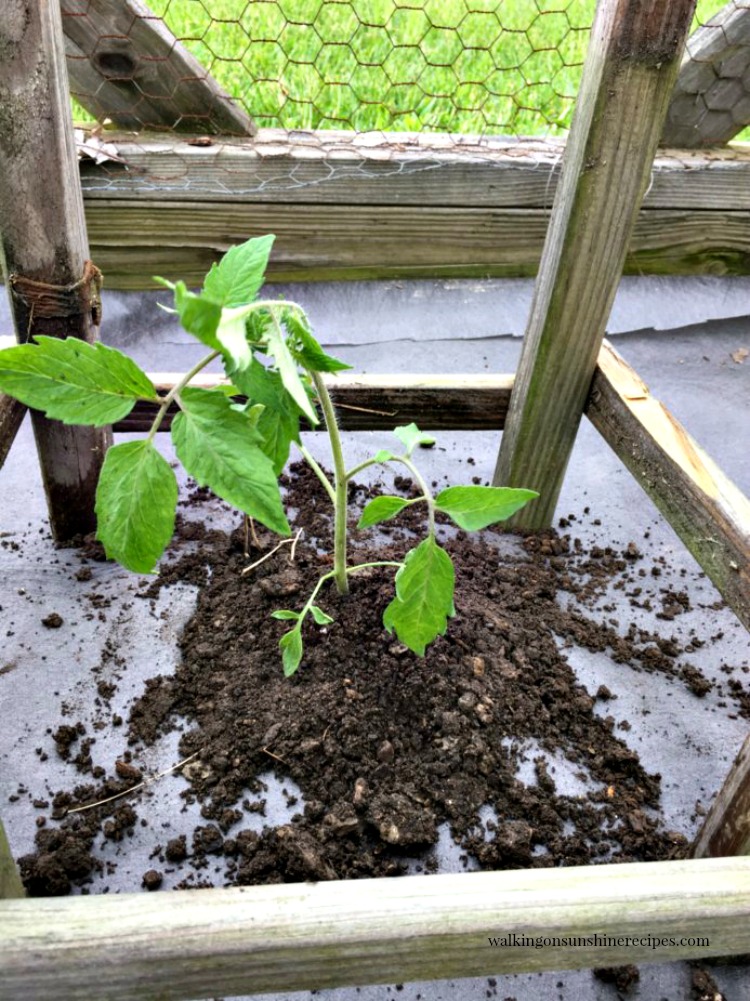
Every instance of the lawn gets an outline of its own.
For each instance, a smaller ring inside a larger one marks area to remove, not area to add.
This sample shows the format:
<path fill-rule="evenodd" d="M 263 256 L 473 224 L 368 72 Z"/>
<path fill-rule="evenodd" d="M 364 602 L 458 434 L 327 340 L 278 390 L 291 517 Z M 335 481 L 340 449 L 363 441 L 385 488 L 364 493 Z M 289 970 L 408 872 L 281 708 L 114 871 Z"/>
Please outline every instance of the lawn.
<path fill-rule="evenodd" d="M 250 0 L 152 0 L 150 7 L 261 126 L 279 126 L 289 129 L 341 128 L 358 130 L 431 131 L 559 136 L 569 128 L 596 0 Z M 724 0 L 701 0 L 696 23 L 704 21 L 724 5 Z"/>

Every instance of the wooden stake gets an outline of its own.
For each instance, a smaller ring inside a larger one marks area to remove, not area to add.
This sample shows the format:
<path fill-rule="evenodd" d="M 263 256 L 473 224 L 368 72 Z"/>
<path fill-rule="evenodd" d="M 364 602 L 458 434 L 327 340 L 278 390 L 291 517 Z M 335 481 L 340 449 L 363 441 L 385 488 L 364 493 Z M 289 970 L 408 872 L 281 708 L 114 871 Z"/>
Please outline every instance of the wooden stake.
<path fill-rule="evenodd" d="M 65 68 L 59 4 L 45 0 L 15 0 L 0 18 L 0 223 L 4 274 L 9 288 L 17 338 L 23 342 L 36 335 L 73 336 L 91 341 L 95 340 L 97 303 L 93 270 L 85 272 L 88 250 Z M 107 431 L 66 426 L 32 414 L 53 534 L 59 541 L 93 529 L 95 488 L 109 437 Z"/>
<path fill-rule="evenodd" d="M 513 525 L 538 530 L 551 522 L 596 363 L 607 320 L 624 265 L 628 243 L 648 181 L 683 46 L 695 6 L 695 0 L 674 0 L 670 3 L 644 3 L 639 0 L 599 0 L 570 137 L 568 141 L 513 394 L 494 479 L 497 484 L 537 489 L 541 495 L 514 516 Z"/>
<path fill-rule="evenodd" d="M 0 820 L 0 900 L 25 897 L 25 891 L 17 868 L 11 852 L 2 822 Z"/>
<path fill-rule="evenodd" d="M 745 740 L 722 787 L 717 796 L 692 847 L 692 857 L 699 858 L 745 855 L 750 855 L 750 735 Z"/>

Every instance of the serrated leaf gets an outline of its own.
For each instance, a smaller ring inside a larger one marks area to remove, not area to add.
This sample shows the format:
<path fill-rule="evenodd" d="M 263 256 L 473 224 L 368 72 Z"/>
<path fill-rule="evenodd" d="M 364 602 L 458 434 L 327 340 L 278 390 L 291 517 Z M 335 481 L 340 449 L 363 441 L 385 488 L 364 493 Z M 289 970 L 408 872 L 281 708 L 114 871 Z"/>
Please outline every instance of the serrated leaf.
<path fill-rule="evenodd" d="M 435 438 L 422 432 L 415 423 L 395 428 L 394 433 L 404 445 L 406 449 L 407 455 L 411 455 L 414 448 L 418 445 L 431 445 L 435 443 Z"/>
<path fill-rule="evenodd" d="M 362 529 L 387 520 L 395 516 L 411 502 L 395 496 L 381 495 L 368 502 L 362 512 L 357 528 Z"/>
<path fill-rule="evenodd" d="M 251 366 L 243 371 L 231 372 L 231 377 L 253 405 L 263 405 L 264 409 L 258 418 L 256 425 L 260 447 L 271 460 L 276 474 L 280 474 L 287 462 L 292 441 L 300 442 L 300 410 L 285 388 L 279 373 L 269 370 L 255 360 Z"/>
<path fill-rule="evenodd" d="M 280 609 L 271 613 L 271 617 L 275 619 L 285 621 L 285 620 L 296 621 L 300 619 L 300 613 L 289 609 Z"/>
<path fill-rule="evenodd" d="M 180 395 L 181 412 L 172 421 L 172 437 L 178 457 L 189 474 L 202 486 L 209 486 L 218 496 L 275 532 L 284 535 L 291 534 L 283 509 L 278 483 L 271 461 L 257 444 L 257 436 L 246 416 L 234 410 L 226 397 L 208 390 L 188 386 Z"/>
<path fill-rule="evenodd" d="M 279 642 L 279 647 L 282 653 L 282 660 L 284 675 L 288 677 L 292 676 L 296 671 L 301 663 L 303 652 L 303 644 L 300 627 L 297 626 L 282 636 Z"/>
<path fill-rule="evenodd" d="M 91 344 L 75 338 L 60 339 L 40 335 L 34 343 L 16 346 L 0 351 L 0 390 L 55 419 L 71 424 L 102 426 L 120 420 L 130 412 L 138 399 L 158 400 L 156 389 L 135 362 L 117 350 L 99 343 Z"/>
<path fill-rule="evenodd" d="M 318 424 L 318 419 L 301 378 L 297 365 L 292 356 L 281 332 L 274 322 L 267 329 L 265 334 L 267 349 L 273 357 L 284 387 L 298 407 L 313 425 Z"/>
<path fill-rule="evenodd" d="M 229 249 L 219 263 L 213 265 L 204 282 L 202 293 L 221 306 L 226 307 L 244 305 L 253 301 L 263 283 L 270 253 L 275 239 L 274 234 L 253 238 Z"/>
<path fill-rule="evenodd" d="M 183 328 L 211 349 L 219 351 L 223 349 L 216 335 L 221 319 L 222 311 L 219 305 L 188 290 L 184 282 L 180 281 L 173 286 L 176 310 Z"/>
<path fill-rule="evenodd" d="M 436 508 L 449 515 L 458 526 L 469 531 L 478 530 L 508 518 L 530 500 L 540 496 L 532 490 L 504 487 L 478 486 L 453 486 L 442 490 L 435 498 Z"/>
<path fill-rule="evenodd" d="M 169 464 L 148 440 L 139 440 L 112 446 L 106 453 L 96 492 L 97 538 L 103 543 L 107 556 L 116 560 L 128 569 L 138 573 L 150 573 L 173 535 L 178 491 L 175 475 Z"/>
<path fill-rule="evenodd" d="M 332 373 L 350 369 L 351 366 L 326 353 L 312 333 L 305 317 L 297 311 L 292 309 L 285 309 L 282 315 L 282 320 L 290 337 L 291 343 L 290 349 L 296 361 L 310 371 Z"/>
<path fill-rule="evenodd" d="M 334 622 L 334 619 L 326 613 L 317 605 L 313 605 L 309 608 L 315 622 L 318 626 L 322 626 L 330 624 Z"/>
<path fill-rule="evenodd" d="M 455 580 L 455 572 L 450 557 L 435 541 L 431 536 L 407 554 L 404 564 L 397 573 L 395 578 L 396 596 L 384 611 L 383 622 L 390 633 L 395 630 L 398 640 L 419 656 L 423 656 L 426 646 L 446 631 L 448 617 L 453 614 L 453 596 Z"/>

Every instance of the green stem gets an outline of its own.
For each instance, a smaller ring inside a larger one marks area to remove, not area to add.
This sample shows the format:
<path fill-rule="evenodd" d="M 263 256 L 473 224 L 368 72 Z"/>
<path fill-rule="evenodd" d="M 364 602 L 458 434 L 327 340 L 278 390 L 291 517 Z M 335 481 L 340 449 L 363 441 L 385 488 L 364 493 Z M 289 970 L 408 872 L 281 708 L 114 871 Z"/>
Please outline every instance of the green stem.
<path fill-rule="evenodd" d="M 179 394 L 192 379 L 196 375 L 207 365 L 221 354 L 219 351 L 212 351 L 189 370 L 162 400 L 160 408 L 156 416 L 148 433 L 147 441 L 152 441 L 156 434 L 169 408 L 174 400 L 179 398 Z"/>
<path fill-rule="evenodd" d="M 317 372 L 309 372 L 320 401 L 331 445 L 334 468 L 334 574 L 339 594 L 348 593 L 347 568 L 347 494 L 348 482 L 340 434 L 333 404 L 322 376 Z"/>
<path fill-rule="evenodd" d="M 416 481 L 428 506 L 428 533 L 430 537 L 434 538 L 435 534 L 435 503 L 431 492 L 420 472 L 408 456 L 394 456 L 392 460 L 400 462 L 408 468 Z"/>
<path fill-rule="evenodd" d="M 320 481 L 332 502 L 335 506 L 336 500 L 336 493 L 328 478 L 320 466 L 304 445 L 297 443 L 297 446 L 301 454 Z"/>

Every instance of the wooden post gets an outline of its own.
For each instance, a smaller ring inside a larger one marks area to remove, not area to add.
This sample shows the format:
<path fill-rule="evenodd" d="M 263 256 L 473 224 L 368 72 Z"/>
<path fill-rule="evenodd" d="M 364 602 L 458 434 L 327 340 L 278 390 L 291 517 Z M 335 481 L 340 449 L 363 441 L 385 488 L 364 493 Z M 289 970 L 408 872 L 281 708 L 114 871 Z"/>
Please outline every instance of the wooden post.
<path fill-rule="evenodd" d="M 670 3 L 636 0 L 599 0 L 571 132 L 566 149 L 507 422 L 494 479 L 496 484 L 534 488 L 541 494 L 512 519 L 517 527 L 541 529 L 551 522 L 597 360 L 608 317 L 623 268 L 628 244 L 648 180 L 683 47 L 695 6 L 695 0 L 674 0 Z"/>
<path fill-rule="evenodd" d="M 750 855 L 750 736 L 747 736 L 723 785 L 709 811 L 692 847 L 692 857 L 697 858 Z"/>
<path fill-rule="evenodd" d="M 59 3 L 42 0 L 14 0 L 0 17 L 0 221 L 3 270 L 9 290 L 17 338 L 23 342 L 38 334 L 79 337 L 92 342 L 97 334 L 98 303 L 97 270 L 87 266 L 88 250 L 65 67 Z M 63 426 L 34 413 L 33 420 L 53 534 L 59 541 L 93 529 L 95 488 L 110 434 L 104 430 Z"/>
<path fill-rule="evenodd" d="M 745 0 L 732 0 L 689 39 L 687 49 L 667 114 L 662 144 L 680 148 L 690 148 L 727 143 L 750 123 L 750 7 Z"/>
<path fill-rule="evenodd" d="M 25 891 L 8 843 L 3 824 L 0 819 L 0 900 L 25 897 Z"/>

